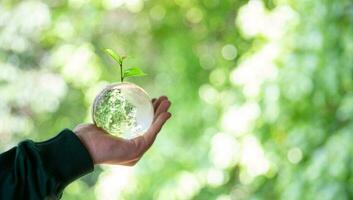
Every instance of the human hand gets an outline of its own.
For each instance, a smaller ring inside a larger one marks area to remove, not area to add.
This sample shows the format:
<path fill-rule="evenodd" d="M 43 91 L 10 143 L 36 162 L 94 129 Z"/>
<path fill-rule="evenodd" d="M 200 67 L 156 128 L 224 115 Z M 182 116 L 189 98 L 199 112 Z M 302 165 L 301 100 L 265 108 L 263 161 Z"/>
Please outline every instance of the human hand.
<path fill-rule="evenodd" d="M 125 139 L 113 136 L 107 133 L 102 129 L 97 127 L 93 124 L 82 124 L 77 126 L 73 131 L 80 139 L 87 149 L 91 156 L 94 164 L 115 164 L 131 166 L 135 165 L 147 150 L 148 150 L 155 140 L 157 135 L 166 121 L 172 116 L 168 111 L 171 104 L 167 97 L 163 96 L 152 100 L 154 110 L 154 119 L 151 126 L 144 135 L 131 139 Z"/>

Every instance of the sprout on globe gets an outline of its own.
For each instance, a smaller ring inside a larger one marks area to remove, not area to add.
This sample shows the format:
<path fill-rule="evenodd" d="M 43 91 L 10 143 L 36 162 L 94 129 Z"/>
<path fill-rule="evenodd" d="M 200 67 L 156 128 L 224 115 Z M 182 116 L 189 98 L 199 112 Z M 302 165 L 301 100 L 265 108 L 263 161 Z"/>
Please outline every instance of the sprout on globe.
<path fill-rule="evenodd" d="M 144 76 L 145 74 L 141 69 L 134 67 L 136 68 L 123 69 L 123 62 L 126 57 L 124 56 L 120 56 L 110 49 L 104 51 L 116 61 L 120 69 L 120 83 L 114 83 L 107 86 L 97 95 L 93 103 L 92 116 L 93 120 L 97 127 L 104 129 L 108 133 L 112 135 L 129 139 L 136 137 L 145 133 L 152 123 L 154 115 L 153 105 L 149 96 L 142 88 L 132 83 L 124 82 L 124 78 L 135 76 Z"/>

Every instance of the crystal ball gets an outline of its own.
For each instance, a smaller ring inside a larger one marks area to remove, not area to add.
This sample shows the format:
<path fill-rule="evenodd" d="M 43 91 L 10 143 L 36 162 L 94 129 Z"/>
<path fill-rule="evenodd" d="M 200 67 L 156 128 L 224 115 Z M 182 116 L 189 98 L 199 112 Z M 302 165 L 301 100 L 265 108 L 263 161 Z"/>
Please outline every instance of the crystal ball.
<path fill-rule="evenodd" d="M 97 127 L 100 127 L 110 134 L 127 139 L 131 139 L 145 133 L 152 123 L 154 115 L 154 110 L 149 95 L 140 87 L 134 84 L 126 82 L 109 85 L 97 95 L 94 101 L 92 114 L 93 120 Z"/>

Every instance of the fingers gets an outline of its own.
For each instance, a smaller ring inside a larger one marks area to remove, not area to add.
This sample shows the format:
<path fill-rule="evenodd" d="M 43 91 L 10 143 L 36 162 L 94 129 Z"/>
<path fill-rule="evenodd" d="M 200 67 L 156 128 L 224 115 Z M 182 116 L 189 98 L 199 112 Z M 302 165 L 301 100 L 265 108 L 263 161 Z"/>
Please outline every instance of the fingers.
<path fill-rule="evenodd" d="M 153 143 L 156 137 L 167 120 L 171 117 L 171 113 L 167 112 L 164 112 L 160 114 L 153 123 L 152 125 L 145 135 L 143 135 L 144 138 L 146 142 L 146 148 L 149 148 Z"/>
<path fill-rule="evenodd" d="M 153 103 L 154 110 L 156 113 L 156 111 L 160 104 L 163 100 L 167 100 L 169 99 L 165 96 L 162 96 L 160 97 L 154 101 L 152 101 Z"/>
<path fill-rule="evenodd" d="M 155 114 L 154 117 L 155 115 L 154 122 L 157 119 L 160 114 L 166 112 L 169 108 L 171 106 L 171 102 L 168 100 L 162 100 L 162 101 L 159 105 L 156 111 L 155 110 Z"/>
<path fill-rule="evenodd" d="M 131 143 L 135 149 L 136 154 L 135 158 L 139 158 L 144 154 L 142 153 L 146 152 L 153 143 L 155 140 L 157 135 L 167 120 L 171 117 L 171 113 L 167 112 L 171 104 L 167 98 L 167 97 L 163 96 L 153 102 L 156 107 L 155 114 L 155 118 L 151 126 L 147 132 L 143 135 L 130 140 Z M 130 160 L 129 164 L 131 163 L 130 162 L 135 160 Z"/>

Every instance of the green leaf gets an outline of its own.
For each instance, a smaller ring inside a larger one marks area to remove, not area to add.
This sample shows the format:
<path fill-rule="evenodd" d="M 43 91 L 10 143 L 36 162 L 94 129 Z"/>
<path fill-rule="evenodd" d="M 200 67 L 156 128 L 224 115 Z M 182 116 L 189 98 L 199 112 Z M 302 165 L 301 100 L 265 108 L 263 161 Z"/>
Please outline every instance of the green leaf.
<path fill-rule="evenodd" d="M 118 63 L 121 64 L 122 62 L 122 58 L 116 53 L 111 49 L 105 49 L 104 51 L 110 56 Z"/>
<path fill-rule="evenodd" d="M 146 75 L 140 68 L 134 67 L 132 68 L 131 68 L 124 70 L 123 75 L 124 78 L 128 77 L 137 76 L 144 76 Z"/>

